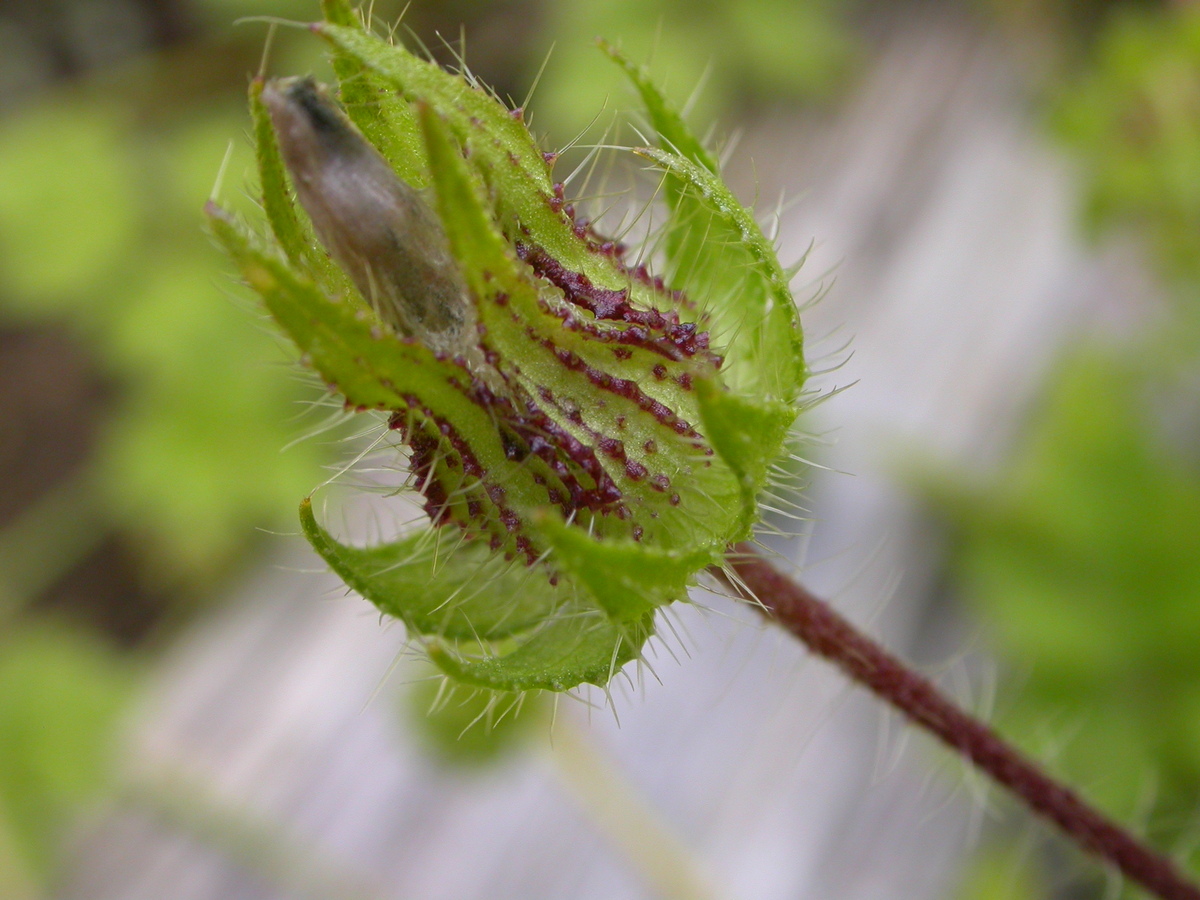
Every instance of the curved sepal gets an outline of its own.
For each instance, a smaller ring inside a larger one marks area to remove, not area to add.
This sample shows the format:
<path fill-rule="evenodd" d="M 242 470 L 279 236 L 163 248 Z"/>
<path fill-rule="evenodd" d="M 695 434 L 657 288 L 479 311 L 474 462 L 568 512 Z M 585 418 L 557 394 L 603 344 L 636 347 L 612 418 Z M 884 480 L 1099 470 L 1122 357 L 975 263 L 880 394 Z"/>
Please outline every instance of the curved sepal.
<path fill-rule="evenodd" d="M 682 288 L 695 290 L 712 322 L 714 339 L 726 342 L 725 380 L 736 393 L 792 403 L 796 400 L 807 373 L 803 358 L 803 344 L 798 313 L 783 269 L 770 242 L 766 239 L 750 211 L 741 205 L 719 176 L 684 156 L 657 148 L 639 148 L 634 151 L 680 182 L 695 196 L 706 215 L 681 222 L 688 230 L 688 242 L 703 241 L 674 260 Z"/>
<path fill-rule="evenodd" d="M 309 543 L 346 584 L 385 614 L 402 620 L 413 635 L 436 636 L 448 641 L 496 641 L 529 631 L 568 599 L 565 591 L 551 586 L 543 574 L 497 555 L 479 542 L 460 541 L 457 537 L 423 528 L 390 543 L 361 548 L 338 543 L 316 520 L 308 498 L 300 506 L 301 526 Z"/>
<path fill-rule="evenodd" d="M 436 535 L 425 529 L 391 543 L 358 549 L 337 542 L 315 520 L 309 499 L 299 508 L 303 531 L 313 547 L 347 585 L 384 612 L 403 621 L 412 636 L 426 639 L 431 660 L 459 683 L 503 691 L 568 690 L 583 683 L 605 684 L 617 669 L 637 656 L 653 629 L 653 611 L 630 622 L 613 623 L 599 610 L 577 599 L 568 582 L 550 583 L 542 572 L 504 561 L 476 542 L 462 542 L 453 549 L 440 548 Z"/>
<path fill-rule="evenodd" d="M 251 84 L 249 95 L 254 131 L 256 159 L 263 199 L 263 208 L 271 228 L 281 248 L 292 263 L 307 268 L 311 266 L 315 244 L 314 236 L 302 224 L 291 199 L 284 165 L 269 113 L 262 99 L 263 81 L 256 78 Z"/>
<path fill-rule="evenodd" d="M 653 612 L 632 623 L 615 624 L 598 610 L 582 608 L 561 610 L 532 635 L 518 642 L 514 649 L 501 655 L 474 657 L 457 653 L 444 643 L 432 642 L 428 647 L 430 657 L 437 666 L 458 682 L 477 687 L 508 691 L 535 690 L 564 691 L 585 683 L 604 686 L 623 665 L 639 656 L 642 647 L 653 631 Z"/>
<path fill-rule="evenodd" d="M 657 133 L 662 146 L 702 166 L 714 174 L 719 174 L 717 160 L 687 126 L 682 116 L 667 99 L 651 79 L 645 67 L 637 66 L 607 41 L 601 39 L 598 43 L 601 50 L 620 66 L 638 90 L 651 124 Z"/>
<path fill-rule="evenodd" d="M 354 55 L 335 46 L 332 55 L 332 64 L 338 79 L 341 99 L 351 120 L 390 163 L 401 178 L 414 187 L 421 188 L 428 184 L 428 166 L 414 111 L 406 101 L 392 90 L 389 84 Z M 327 24 L 353 31 L 363 31 L 358 15 L 346 0 L 322 0 L 322 11 Z"/>

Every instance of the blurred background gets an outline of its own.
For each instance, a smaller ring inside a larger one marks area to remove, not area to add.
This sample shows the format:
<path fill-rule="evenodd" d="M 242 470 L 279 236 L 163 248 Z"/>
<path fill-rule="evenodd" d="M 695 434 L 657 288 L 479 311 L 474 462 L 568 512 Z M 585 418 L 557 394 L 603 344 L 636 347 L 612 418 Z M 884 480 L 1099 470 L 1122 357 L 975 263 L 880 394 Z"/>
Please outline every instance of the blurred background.
<path fill-rule="evenodd" d="M 202 231 L 200 212 L 224 164 L 223 202 L 253 212 L 245 87 L 261 65 L 267 25 L 241 17 L 317 18 L 317 0 L 4 0 L 0 7 L 0 845 L 0 898 L 548 897 L 1071 898 L 1134 896 L 942 753 L 732 604 L 705 595 L 673 615 L 653 669 L 616 694 L 533 708 L 488 739 L 466 697 L 430 719 L 426 675 L 392 629 L 322 573 L 296 533 L 296 504 L 358 448 L 359 421 L 325 432 L 318 394 Z M 795 539 L 774 539 L 807 581 L 1109 811 L 1200 871 L 1200 477 L 1200 4 L 1144 0 L 727 0 L 413 1 L 397 36 L 445 61 L 462 51 L 476 75 L 519 103 L 537 80 L 532 123 L 549 148 L 596 141 L 633 96 L 591 43 L 602 34 L 645 61 L 698 127 L 727 149 L 730 183 L 775 223 L 784 264 L 810 254 L 796 283 L 823 402 L 804 416 L 812 470 Z M 277 29 L 266 70 L 330 77 L 317 41 L 301 30 Z M 378 0 L 372 14 L 382 28 L 397 21 L 402 4 Z"/>

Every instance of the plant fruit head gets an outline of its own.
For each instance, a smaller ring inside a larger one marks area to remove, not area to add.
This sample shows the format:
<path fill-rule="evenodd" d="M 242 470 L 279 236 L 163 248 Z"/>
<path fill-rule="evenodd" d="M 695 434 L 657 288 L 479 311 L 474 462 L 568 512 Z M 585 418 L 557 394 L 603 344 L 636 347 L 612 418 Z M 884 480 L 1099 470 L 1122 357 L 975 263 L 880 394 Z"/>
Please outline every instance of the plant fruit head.
<path fill-rule="evenodd" d="M 313 546 L 348 585 L 404 626 L 454 682 L 496 691 L 567 690 L 587 682 L 604 686 L 624 664 L 640 657 L 660 607 L 686 597 L 689 586 L 751 532 L 760 518 L 757 498 L 785 447 L 806 375 L 798 313 L 773 247 L 721 180 L 716 162 L 645 75 L 608 46 L 601 48 L 628 72 L 645 105 L 660 145 L 633 150 L 660 172 L 670 215 L 661 238 L 665 280 L 630 262 L 628 252 L 581 220 L 551 177 L 555 155 L 541 151 L 522 118 L 464 73 L 449 72 L 367 32 L 344 1 L 326 0 L 325 19 L 310 28 L 331 47 L 340 97 L 308 79 L 255 80 L 250 91 L 262 200 L 271 235 L 262 238 L 213 203 L 207 210 L 213 232 L 308 364 L 353 410 L 382 412 L 404 446 L 428 523 L 390 543 L 363 548 L 338 543 L 316 520 L 308 499 L 301 506 L 302 527 Z"/>

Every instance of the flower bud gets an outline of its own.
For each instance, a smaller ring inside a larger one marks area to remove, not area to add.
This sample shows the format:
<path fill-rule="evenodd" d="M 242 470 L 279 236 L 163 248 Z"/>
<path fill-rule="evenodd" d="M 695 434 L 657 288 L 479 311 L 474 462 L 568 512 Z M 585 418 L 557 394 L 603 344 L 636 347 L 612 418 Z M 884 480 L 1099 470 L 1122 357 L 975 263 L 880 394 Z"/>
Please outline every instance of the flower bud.
<path fill-rule="evenodd" d="M 565 690 L 582 683 L 604 684 L 628 661 L 639 658 L 660 607 L 679 599 L 708 567 L 721 564 L 728 547 L 749 537 L 759 516 L 757 496 L 784 447 L 805 373 L 799 323 L 783 270 L 752 216 L 725 188 L 713 161 L 646 77 L 612 52 L 636 82 L 664 147 L 638 151 L 664 173 L 671 212 L 664 241 L 675 283 L 670 289 L 581 220 L 550 177 L 554 154 L 542 153 L 519 115 L 474 83 L 348 25 L 354 17 L 344 0 L 324 0 L 329 21 L 312 27 L 331 47 L 351 121 L 311 79 L 285 79 L 251 87 L 264 211 L 282 253 L 263 244 L 215 206 L 209 209 L 213 230 L 309 364 L 356 410 L 381 410 L 408 449 L 412 488 L 421 495 L 429 524 L 388 544 L 360 549 L 340 544 L 317 523 L 307 500 L 300 509 L 305 536 L 347 584 L 404 625 L 446 675 L 463 684 L 502 691 Z M 313 247 L 314 235 L 371 306 L 346 301 L 344 280 Z M 312 224 L 311 233 L 292 205 L 288 180 Z"/>

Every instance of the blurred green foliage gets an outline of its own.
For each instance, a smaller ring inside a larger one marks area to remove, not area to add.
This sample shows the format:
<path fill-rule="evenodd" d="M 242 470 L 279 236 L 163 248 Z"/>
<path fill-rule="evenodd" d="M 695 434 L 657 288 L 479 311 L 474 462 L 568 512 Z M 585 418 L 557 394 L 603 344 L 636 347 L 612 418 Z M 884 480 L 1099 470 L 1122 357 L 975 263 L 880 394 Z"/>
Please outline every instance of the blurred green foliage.
<path fill-rule="evenodd" d="M 533 100 L 537 127 L 548 127 L 555 144 L 571 140 L 588 126 L 599 109 L 626 109 L 633 106 L 627 82 L 593 47 L 598 36 L 621 49 L 625 57 L 649 64 L 667 93 L 680 103 L 696 94 L 691 110 L 697 122 L 717 122 L 737 105 L 826 100 L 845 84 L 862 48 L 845 19 L 848 0 L 666 0 L 654 4 L 633 0 L 581 0 L 547 4 L 544 46 L 554 45 Z"/>
<path fill-rule="evenodd" d="M 1074 348 L 1047 379 L 1047 390 L 1006 470 L 985 488 L 943 484 L 932 490 L 953 531 L 955 586 L 982 616 L 1000 661 L 1025 675 L 996 718 L 1000 728 L 1122 821 L 1145 821 L 1148 836 L 1165 849 L 1192 847 L 1200 814 L 1200 390 L 1200 71 L 1200 8 L 1193 5 L 1112 5 L 1099 20 L 1077 70 L 1065 85 L 1052 86 L 1051 129 L 1077 161 L 1083 184 L 1082 217 L 1092 235 L 1117 229 L 1136 236 L 1173 301 L 1155 327 L 1148 325 L 1124 345 Z M 1073 869 L 1048 856 L 1062 848 L 1021 855 L 996 843 L 987 846 L 960 895 L 975 900 L 1071 894 Z M 1200 866 L 1200 855 L 1191 853 L 1192 870 Z"/>
<path fill-rule="evenodd" d="M 72 479 L 73 498 L 51 490 L 52 508 L 38 509 L 39 531 L 64 538 L 30 544 L 15 530 L 3 534 L 5 548 L 40 586 L 67 570 L 100 539 L 66 540 L 77 521 L 94 530 L 117 529 L 139 548 L 145 573 L 183 600 L 206 590 L 243 555 L 256 526 L 291 528 L 295 499 L 317 481 L 327 449 L 314 441 L 280 453 L 297 433 L 296 413 L 317 391 L 294 380 L 283 352 L 250 305 L 234 298 L 226 262 L 202 234 L 198 217 L 231 139 L 243 128 L 241 96 L 231 95 L 224 107 L 195 103 L 182 112 L 139 108 L 99 79 L 50 90 L 0 120 L 0 321 L 8 327 L 56 325 L 71 332 L 118 393 L 83 475 Z M 114 732 L 140 669 L 95 633 L 24 614 L 0 641 L 0 896 L 38 896 L 52 873 L 71 818 L 110 781 Z M 237 141 L 227 168 L 227 183 L 238 184 L 249 165 L 249 148 Z"/>
<path fill-rule="evenodd" d="M 1196 826 L 1200 797 L 1200 456 L 1171 426 L 1177 415 L 1163 399 L 1166 378 L 1151 344 L 1120 352 L 1110 347 L 1076 350 L 1051 376 L 1049 394 L 1035 414 L 1007 472 L 982 490 L 940 488 L 941 509 L 953 526 L 956 543 L 953 572 L 957 588 L 982 616 L 998 659 L 1025 674 L 995 719 L 998 727 L 1120 821 L 1146 821 L 1149 835 L 1165 848 L 1177 847 Z M 980 899 L 1007 896 L 974 885 L 963 896 Z M 1042 873 L 1055 881 L 1053 866 Z"/>
<path fill-rule="evenodd" d="M 431 671 L 429 679 L 413 685 L 407 695 L 408 724 L 434 758 L 440 761 L 469 768 L 479 768 L 499 761 L 523 745 L 541 729 L 548 734 L 552 701 L 546 693 L 527 692 L 523 695 L 452 687 L 437 671 Z"/>
<path fill-rule="evenodd" d="M 196 217 L 220 168 L 225 148 L 242 127 L 236 113 L 201 109 L 191 116 L 148 124 L 137 121 L 118 99 L 99 98 L 92 92 L 53 94 L 0 123 L 0 314 L 10 323 L 57 322 L 77 333 L 100 369 L 121 388 L 118 407 L 109 418 L 96 453 L 94 482 L 113 524 L 138 537 L 152 565 L 170 582 L 207 583 L 239 554 L 251 526 L 288 527 L 294 498 L 313 486 L 323 449 L 313 442 L 279 452 L 297 434 L 297 405 L 315 394 L 293 381 L 283 352 L 249 306 L 232 300 L 225 263 L 201 234 Z M 249 149 L 239 140 L 226 170 L 236 183 L 248 166 Z"/>
<path fill-rule="evenodd" d="M 1032 866 L 1027 847 L 1023 849 L 1015 842 L 1006 845 L 990 842 L 968 862 L 962 881 L 966 888 L 957 895 L 964 900 L 1047 900 L 1049 895 L 1045 881 Z"/>
<path fill-rule="evenodd" d="M 1090 348 L 1076 353 L 1052 375 L 1050 393 L 1029 423 L 1029 431 L 1002 480 L 981 490 L 948 495 L 945 507 L 958 527 L 955 572 L 962 591 L 985 611 L 997 651 L 1030 671 L 1014 707 L 1004 713 L 999 724 L 1026 744 L 1062 741 L 1056 762 L 1112 814 L 1128 818 L 1153 776 L 1164 801 L 1200 802 L 1200 530 L 1200 468 L 1164 433 L 1161 406 L 1153 403 L 1158 381 L 1135 356 Z"/>
<path fill-rule="evenodd" d="M 1093 230 L 1121 224 L 1139 232 L 1167 278 L 1187 281 L 1190 316 L 1196 315 L 1195 292 L 1200 289 L 1200 8 L 1193 4 L 1177 4 L 1161 9 L 1120 7 L 1100 34 L 1084 72 L 1062 96 L 1054 115 L 1054 128 L 1082 164 L 1086 188 L 1086 218 Z"/>
<path fill-rule="evenodd" d="M 318 480 L 330 448 L 312 440 L 280 452 L 306 426 L 296 418 L 320 391 L 295 379 L 287 354 L 250 301 L 237 297 L 227 263 L 202 232 L 200 212 L 233 141 L 225 176 L 226 196 L 249 206 L 240 188 L 253 163 L 244 133 L 244 74 L 233 54 L 224 90 L 188 76 L 186 54 L 162 51 L 57 84 L 36 85 L 0 118 L 0 324 L 8 329 L 57 327 L 71 333 L 116 395 L 81 474 L 73 472 L 61 486 L 41 486 L 43 498 L 0 533 L 0 557 L 12 564 L 1 577 L 0 614 L 0 897 L 31 898 L 46 894 L 73 818 L 111 784 L 117 728 L 143 668 L 142 661 L 115 649 L 107 635 L 20 609 L 70 569 L 112 529 L 138 550 L 144 575 L 177 601 L 194 599 L 213 587 L 254 543 L 255 527 L 294 529 L 294 502 Z M 65 405 L 48 397 L 49 410 Z"/>
<path fill-rule="evenodd" d="M 60 854 L 60 845 L 79 806 L 95 799 L 108 780 L 115 753 L 114 728 L 135 682 L 136 668 L 95 635 L 61 623 L 41 622 L 10 631 L 0 643 L 0 896 L 17 898 L 30 895 L 48 880 Z"/>

